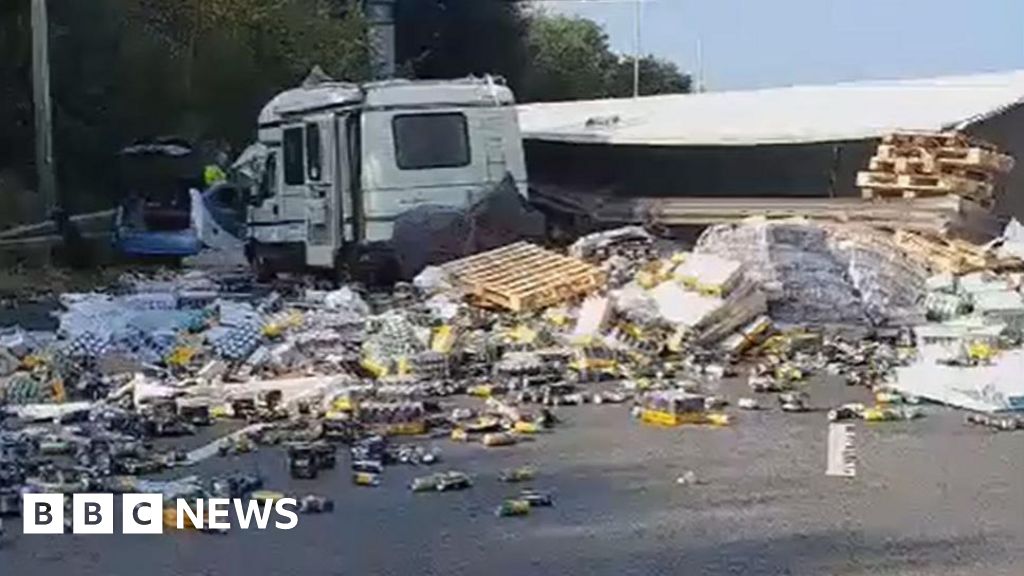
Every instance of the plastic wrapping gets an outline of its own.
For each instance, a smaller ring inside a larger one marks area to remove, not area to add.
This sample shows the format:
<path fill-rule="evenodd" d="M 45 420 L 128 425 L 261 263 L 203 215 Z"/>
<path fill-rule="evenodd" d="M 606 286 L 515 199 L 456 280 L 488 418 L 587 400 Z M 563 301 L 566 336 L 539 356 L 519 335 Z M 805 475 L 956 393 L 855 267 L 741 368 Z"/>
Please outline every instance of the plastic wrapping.
<path fill-rule="evenodd" d="M 1001 237 L 997 241 L 999 246 L 995 254 L 1000 258 L 1013 258 L 1024 259 L 1024 226 L 1016 218 L 1012 218 L 1007 224 Z"/>
<path fill-rule="evenodd" d="M 741 262 L 708 254 L 691 254 L 673 270 L 673 277 L 681 281 L 684 285 L 706 294 L 720 297 L 726 295 L 741 280 Z"/>
<path fill-rule="evenodd" d="M 692 328 L 701 324 L 714 312 L 723 306 L 724 302 L 721 298 L 702 295 L 698 293 L 689 291 L 676 282 L 668 281 L 660 284 L 651 290 L 651 295 L 657 306 L 660 317 L 669 323 Z"/>
<path fill-rule="evenodd" d="M 346 286 L 327 293 L 324 298 L 324 304 L 329 310 L 336 311 L 348 312 L 362 316 L 370 315 L 370 307 L 362 298 L 359 294 L 350 288 Z"/>
<path fill-rule="evenodd" d="M 983 363 L 976 366 L 951 366 L 944 362 L 948 358 L 956 357 L 961 353 L 960 343 L 951 347 L 935 345 L 920 348 L 917 361 L 909 366 L 896 368 L 896 378 L 892 388 L 901 393 L 979 412 L 995 412 L 1024 409 L 1024 383 L 1019 376 L 1024 369 L 1024 349 L 1005 350 L 990 363 Z"/>
<path fill-rule="evenodd" d="M 262 319 L 260 314 L 251 304 L 244 302 L 238 302 L 227 300 L 219 300 L 216 304 L 219 313 L 220 325 L 232 327 L 259 327 L 262 323 Z"/>
<path fill-rule="evenodd" d="M 853 324 L 894 325 L 917 322 L 922 316 L 926 274 L 903 255 L 884 235 L 862 228 L 819 224 L 802 221 L 769 222 L 765 221 L 750 221 L 732 225 L 711 226 L 698 240 L 695 252 L 713 254 L 741 261 L 745 266 L 747 277 L 758 283 L 768 298 L 771 317 L 779 322 L 790 324 Z"/>
<path fill-rule="evenodd" d="M 117 297 L 95 294 L 79 294 L 61 298 L 67 309 L 59 318 L 59 332 L 72 343 L 88 335 L 86 339 L 96 341 L 101 348 L 119 341 L 130 349 L 132 342 L 142 344 L 141 339 L 147 335 L 157 336 L 161 334 L 170 333 L 196 325 L 201 315 L 198 311 L 173 309 L 177 299 L 171 294 L 136 294 Z"/>
<path fill-rule="evenodd" d="M 437 266 L 428 266 L 415 276 L 412 282 L 415 288 L 425 294 L 435 294 L 441 292 L 450 292 L 454 290 L 450 275 L 441 268 Z"/>
<path fill-rule="evenodd" d="M 438 294 L 427 300 L 424 304 L 431 317 L 442 322 L 450 322 L 457 316 L 464 306 L 460 301 L 455 300 L 444 294 Z"/>
<path fill-rule="evenodd" d="M 659 307 L 651 294 L 636 283 L 630 283 L 617 290 L 610 292 L 616 312 L 629 321 L 641 324 L 654 324 L 660 322 Z"/>
<path fill-rule="evenodd" d="M 512 179 L 507 176 L 502 182 L 481 193 L 472 205 L 460 207 L 437 205 L 422 205 L 402 213 L 396 219 L 391 242 L 402 279 L 412 279 L 427 266 L 440 264 L 523 240 L 543 239 L 546 227 L 543 215 L 533 209 L 524 201 Z"/>
<path fill-rule="evenodd" d="M 617 287 L 625 285 L 633 278 L 643 265 L 656 257 L 654 238 L 640 226 L 629 226 L 620 228 L 593 233 L 580 238 L 569 247 L 568 255 L 586 261 L 600 264 L 608 279 L 609 286 Z"/>
<path fill-rule="evenodd" d="M 640 226 L 627 226 L 625 227 L 592 233 L 581 237 L 569 247 L 568 252 L 570 256 L 584 260 L 602 260 L 625 249 L 631 252 L 638 248 L 645 251 L 653 247 L 654 238 Z"/>
<path fill-rule="evenodd" d="M 0 329 L 0 348 L 5 350 L 18 358 L 23 358 L 38 351 L 51 343 L 55 335 L 48 332 L 31 332 L 23 330 L 20 326 L 13 326 Z"/>

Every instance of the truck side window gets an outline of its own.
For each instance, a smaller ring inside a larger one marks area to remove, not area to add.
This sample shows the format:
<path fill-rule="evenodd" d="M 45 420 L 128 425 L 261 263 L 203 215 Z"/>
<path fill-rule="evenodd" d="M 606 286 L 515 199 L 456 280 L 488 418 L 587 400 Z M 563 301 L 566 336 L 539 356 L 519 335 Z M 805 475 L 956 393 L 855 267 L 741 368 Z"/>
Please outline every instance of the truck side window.
<path fill-rule="evenodd" d="M 460 113 L 397 114 L 392 121 L 393 135 L 397 165 L 400 169 L 409 170 L 467 166 L 470 162 L 470 150 L 466 116 Z"/>
<path fill-rule="evenodd" d="M 299 127 L 284 129 L 283 140 L 284 182 L 288 185 L 301 185 L 305 183 L 304 143 L 303 128 Z"/>
<path fill-rule="evenodd" d="M 315 123 L 309 123 L 305 125 L 306 135 L 306 153 L 307 157 L 306 172 L 309 181 L 321 181 L 322 161 L 321 143 L 319 125 Z"/>

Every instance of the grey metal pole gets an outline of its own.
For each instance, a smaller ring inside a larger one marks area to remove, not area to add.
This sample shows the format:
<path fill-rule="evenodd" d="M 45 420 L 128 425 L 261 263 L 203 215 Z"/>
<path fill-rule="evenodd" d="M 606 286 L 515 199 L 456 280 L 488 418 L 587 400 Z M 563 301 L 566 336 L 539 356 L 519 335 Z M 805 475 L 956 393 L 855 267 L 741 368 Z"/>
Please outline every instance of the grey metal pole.
<path fill-rule="evenodd" d="M 634 9 L 634 46 L 633 69 L 633 98 L 639 97 L 639 80 L 640 76 L 639 69 L 639 64 L 641 45 L 641 23 L 640 25 L 642 0 L 635 0 Z"/>
<path fill-rule="evenodd" d="M 395 9 L 396 0 L 368 0 L 365 2 L 366 16 L 370 28 L 369 32 L 370 44 L 372 52 L 371 57 L 374 79 L 386 79 L 393 78 L 396 72 L 395 39 Z"/>
<path fill-rule="evenodd" d="M 37 188 L 41 198 L 45 218 L 49 216 L 56 206 L 57 191 L 52 138 L 52 118 L 50 85 L 48 20 L 46 0 L 30 0 L 31 4 L 33 85 L 33 95 L 35 118 L 35 151 L 37 178 Z"/>
<path fill-rule="evenodd" d="M 702 93 L 706 90 L 705 83 L 704 64 L 702 38 L 698 36 L 696 45 L 697 59 L 697 66 L 698 70 L 697 75 L 697 84 L 695 92 Z"/>

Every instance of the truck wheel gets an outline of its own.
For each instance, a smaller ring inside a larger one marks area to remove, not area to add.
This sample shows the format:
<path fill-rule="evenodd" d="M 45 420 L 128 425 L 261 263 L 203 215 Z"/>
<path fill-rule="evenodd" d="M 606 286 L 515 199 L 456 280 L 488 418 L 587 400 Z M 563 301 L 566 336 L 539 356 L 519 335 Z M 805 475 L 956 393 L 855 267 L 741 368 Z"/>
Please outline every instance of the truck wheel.
<path fill-rule="evenodd" d="M 393 256 L 385 251 L 369 249 L 370 250 L 361 250 L 356 253 L 350 253 L 346 259 L 348 263 L 344 274 L 338 273 L 338 279 L 341 283 L 343 278 L 349 281 L 355 280 L 369 286 L 392 286 L 399 278 L 398 265 Z M 340 270 L 340 267 L 336 266 L 336 270 Z"/>
<path fill-rule="evenodd" d="M 343 251 L 340 251 L 335 257 L 335 262 L 333 267 L 331 280 L 339 287 L 349 284 L 354 280 L 352 272 L 353 268 L 354 260 L 350 255 Z"/>
<path fill-rule="evenodd" d="M 399 275 L 397 266 L 392 259 L 380 259 L 373 263 L 367 273 L 366 281 L 369 286 L 387 287 L 394 285 L 399 280 Z"/>
<path fill-rule="evenodd" d="M 250 258 L 250 266 L 258 283 L 267 283 L 274 279 L 275 273 L 273 268 L 269 260 L 266 256 L 259 255 L 255 255 Z"/>

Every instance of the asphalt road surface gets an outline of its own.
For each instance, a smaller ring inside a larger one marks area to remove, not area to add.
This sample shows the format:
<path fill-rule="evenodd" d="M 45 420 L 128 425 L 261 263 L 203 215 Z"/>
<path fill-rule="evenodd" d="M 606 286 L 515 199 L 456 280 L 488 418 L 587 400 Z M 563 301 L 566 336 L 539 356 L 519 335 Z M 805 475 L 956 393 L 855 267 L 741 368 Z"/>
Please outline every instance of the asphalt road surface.
<path fill-rule="evenodd" d="M 182 532 L 157 536 L 22 536 L 18 519 L 8 521 L 8 538 L 0 548 L 0 573 L 22 576 L 191 576 L 398 575 L 421 574 L 455 575 L 804 574 L 1021 574 L 1024 569 L 1024 433 L 993 433 L 962 425 L 962 413 L 936 406 L 925 407 L 926 417 L 917 421 L 857 425 L 858 477 L 850 479 L 824 476 L 827 423 L 824 413 L 786 414 L 775 408 L 755 413 L 730 411 L 737 417 L 730 428 L 653 429 L 630 420 L 626 405 L 561 408 L 564 426 L 529 443 L 492 449 L 440 440 L 445 462 L 434 469 L 460 469 L 474 476 L 475 486 L 463 492 L 412 494 L 407 482 L 428 469 L 389 466 L 378 489 L 350 485 L 345 454 L 336 469 L 313 481 L 288 481 L 282 452 L 266 448 L 254 456 L 206 461 L 202 471 L 258 470 L 268 478 L 268 487 L 298 494 L 319 493 L 335 498 L 334 514 L 302 517 L 294 531 L 237 531 L 221 536 Z M 493 508 L 516 489 L 495 479 L 502 467 L 532 464 L 541 470 L 533 486 L 554 491 L 555 508 L 535 510 L 525 518 L 495 518 Z M 812 390 L 812 401 L 823 407 L 840 400 L 868 400 L 867 391 L 820 383 Z M 692 469 L 701 483 L 682 486 L 675 479 Z M 735 399 L 743 389 L 729 384 L 722 390 Z"/>

